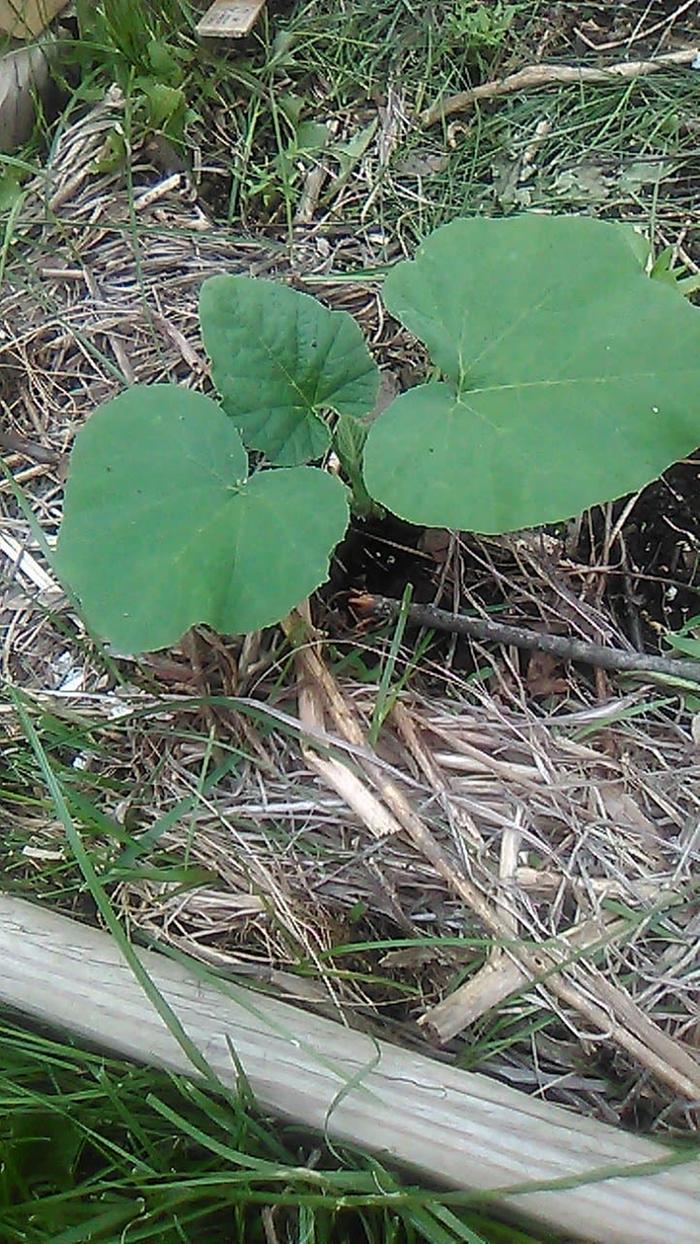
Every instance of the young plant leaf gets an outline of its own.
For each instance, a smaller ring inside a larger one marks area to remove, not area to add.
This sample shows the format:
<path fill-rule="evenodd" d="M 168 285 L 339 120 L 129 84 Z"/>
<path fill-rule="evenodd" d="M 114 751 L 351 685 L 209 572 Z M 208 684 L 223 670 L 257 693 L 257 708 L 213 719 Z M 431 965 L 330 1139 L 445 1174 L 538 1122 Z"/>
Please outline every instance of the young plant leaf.
<path fill-rule="evenodd" d="M 679 632 L 666 634 L 665 642 L 673 648 L 687 656 L 700 660 L 700 614 L 687 620 Z"/>
<path fill-rule="evenodd" d="M 248 459 L 235 427 L 212 400 L 173 385 L 136 386 L 100 408 L 78 434 L 72 455 L 57 553 L 57 570 L 76 593 L 93 628 L 124 652 L 149 651 L 175 643 L 190 626 L 203 622 L 223 633 L 247 632 L 277 621 L 327 577 L 329 554 L 344 533 L 349 516 L 344 487 L 337 479 L 313 467 L 258 472 L 248 479 Z"/>
<path fill-rule="evenodd" d="M 428 237 L 413 262 L 402 262 L 389 273 L 383 290 L 386 307 L 424 343 L 446 380 L 404 392 L 372 425 L 366 445 L 364 475 L 369 494 L 400 516 L 416 523 L 496 533 L 562 520 L 590 506 L 640 488 L 700 444 L 700 313 L 663 282 L 649 280 L 628 234 L 618 226 L 588 219 L 532 215 L 499 220 L 479 218 L 455 221 Z"/>
<path fill-rule="evenodd" d="M 384 514 L 382 510 L 372 499 L 365 488 L 362 470 L 364 447 L 367 435 L 367 426 L 363 422 L 344 415 L 338 419 L 333 438 L 333 447 L 349 484 L 351 493 L 351 507 L 354 514 L 363 518 L 373 514 L 377 516 Z"/>
<path fill-rule="evenodd" d="M 200 293 L 200 318 L 204 344 L 212 363 L 212 377 L 226 412 L 231 416 L 248 447 L 262 451 L 274 464 L 290 466 L 320 458 L 330 444 L 329 431 L 321 415 L 328 410 L 360 419 L 374 407 L 378 388 L 378 372 L 356 322 L 346 312 L 330 311 L 313 298 L 276 282 L 240 276 L 222 275 L 205 280 Z"/>

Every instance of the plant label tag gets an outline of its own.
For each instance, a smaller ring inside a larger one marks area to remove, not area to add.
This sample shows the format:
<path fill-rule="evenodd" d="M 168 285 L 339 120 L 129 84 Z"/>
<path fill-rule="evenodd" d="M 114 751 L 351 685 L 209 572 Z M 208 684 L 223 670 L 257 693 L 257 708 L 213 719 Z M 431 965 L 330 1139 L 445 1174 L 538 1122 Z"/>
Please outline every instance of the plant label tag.
<path fill-rule="evenodd" d="M 242 38 L 249 33 L 265 4 L 265 0 L 215 0 L 197 25 L 197 33 L 202 37 Z"/>

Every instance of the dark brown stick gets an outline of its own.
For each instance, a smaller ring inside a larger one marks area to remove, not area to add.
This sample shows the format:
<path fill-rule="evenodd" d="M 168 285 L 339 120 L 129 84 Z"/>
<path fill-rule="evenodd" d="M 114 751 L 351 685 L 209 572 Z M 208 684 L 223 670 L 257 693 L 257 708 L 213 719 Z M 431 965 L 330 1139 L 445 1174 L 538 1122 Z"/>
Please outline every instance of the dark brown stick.
<path fill-rule="evenodd" d="M 477 639 L 512 645 L 523 649 L 547 652 L 563 660 L 576 661 L 612 671 L 638 673 L 647 672 L 675 678 L 700 682 L 700 661 L 624 651 L 572 638 L 533 631 L 522 627 L 505 624 L 485 618 L 474 618 L 454 614 L 431 605 L 411 604 L 408 608 L 408 616 L 411 621 L 426 627 L 464 635 Z M 402 609 L 402 601 L 363 593 L 354 603 L 363 611 L 371 612 L 381 617 L 396 617 Z"/>
<path fill-rule="evenodd" d="M 49 465 L 56 465 L 61 459 L 61 455 L 56 452 L 49 450 L 38 444 L 8 431 L 0 431 L 0 450 L 4 450 L 9 453 L 16 453 L 30 460 Z"/>

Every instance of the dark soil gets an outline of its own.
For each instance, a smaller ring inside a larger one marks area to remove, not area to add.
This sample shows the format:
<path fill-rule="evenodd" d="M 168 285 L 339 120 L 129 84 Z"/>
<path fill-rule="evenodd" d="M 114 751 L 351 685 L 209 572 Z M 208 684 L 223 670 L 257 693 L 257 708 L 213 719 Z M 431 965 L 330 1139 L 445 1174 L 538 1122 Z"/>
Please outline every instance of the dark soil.
<path fill-rule="evenodd" d="M 424 555 L 419 547 L 424 530 L 387 514 L 383 519 L 355 520 L 334 558 L 327 593 L 328 605 L 343 610 L 352 595 L 364 592 L 400 598 L 408 582 L 413 585 L 415 601 L 427 602 L 434 597 L 436 564 L 433 559 Z"/>
<path fill-rule="evenodd" d="M 649 651 L 666 650 L 662 640 L 667 631 L 677 631 L 700 611 L 700 452 L 671 468 L 642 492 L 610 554 L 602 599 L 634 646 Z M 400 599 L 407 584 L 412 584 L 412 599 L 419 603 L 434 602 L 451 609 L 453 598 L 450 578 L 441 601 L 438 597 L 441 563 L 425 546 L 425 530 L 390 516 L 381 519 L 355 520 L 333 559 L 330 580 L 322 594 L 325 611 L 324 626 L 336 635 L 346 635 L 365 622 L 353 599 L 365 592 Z M 484 607 L 503 605 L 509 612 L 516 604 L 484 571 L 483 559 L 478 555 L 478 541 L 466 539 L 461 546 L 462 583 Z M 576 547 L 568 549 L 569 558 L 583 566 L 599 566 L 605 524 L 602 510 L 593 510 L 590 524 L 583 522 Z M 504 575 L 518 577 L 514 561 L 505 544 L 501 551 Z M 629 498 L 622 498 L 612 508 L 612 523 L 620 516 Z M 567 582 L 571 570 L 560 568 L 560 577 Z M 574 592 L 580 591 L 580 581 L 567 583 Z"/>
<path fill-rule="evenodd" d="M 657 646 L 661 632 L 677 630 L 700 611 L 700 452 L 675 465 L 643 491 L 622 531 L 626 557 L 617 550 L 618 572 L 611 574 L 607 594 L 609 603 L 627 630 L 633 642 L 638 641 L 640 629 L 646 646 Z M 615 505 L 615 515 L 622 511 L 624 501 Z"/>

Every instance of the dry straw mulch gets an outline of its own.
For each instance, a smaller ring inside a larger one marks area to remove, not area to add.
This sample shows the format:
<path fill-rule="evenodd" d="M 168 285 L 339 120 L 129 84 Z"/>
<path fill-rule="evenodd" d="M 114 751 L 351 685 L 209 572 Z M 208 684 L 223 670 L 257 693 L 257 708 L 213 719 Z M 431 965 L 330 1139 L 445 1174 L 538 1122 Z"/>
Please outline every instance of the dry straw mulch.
<path fill-rule="evenodd" d="M 485 682 L 428 660 L 403 690 L 374 750 L 366 743 L 377 688 L 330 674 L 329 656 L 312 627 L 294 624 L 295 653 L 280 630 L 229 643 L 205 633 L 190 636 L 181 652 L 118 662 L 119 680 L 89 646 L 43 555 L 36 531 L 7 477 L 1 484 L 2 650 L 3 678 L 55 712 L 86 723 L 100 744 L 73 757 L 76 768 L 129 783 L 130 796 L 104 794 L 103 811 L 138 834 L 190 797 L 158 838 L 158 849 L 207 871 L 195 889 L 131 875 L 112 890 L 134 933 L 183 949 L 218 968 L 398 1041 L 426 1048 L 441 1042 L 441 1054 L 612 1121 L 688 1130 L 700 1092 L 697 1008 L 698 917 L 692 902 L 700 823 L 700 757 L 690 715 L 672 692 L 638 682 L 615 684 L 568 670 L 540 700 L 517 652 L 472 648 L 477 665 L 494 665 Z M 107 135 L 120 118 L 120 100 L 114 96 L 59 138 L 44 177 L 32 187 L 23 207 L 0 298 L 0 359 L 6 462 L 49 545 L 59 526 L 66 457 L 76 430 L 94 406 L 128 383 L 173 380 L 198 388 L 208 384 L 197 324 L 197 289 L 208 274 L 229 270 L 314 280 L 314 293 L 357 314 L 387 369 L 411 368 L 405 340 L 384 322 L 372 287 L 322 280 L 329 267 L 367 256 L 361 240 L 304 229 L 293 256 L 279 244 L 236 238 L 210 221 L 181 173 L 162 180 L 136 153 L 128 173 L 95 171 Z M 576 635 L 622 643 L 614 621 L 575 590 L 524 542 L 470 544 L 470 556 L 509 584 L 523 614 L 545 625 L 560 614 Z M 38 875 L 65 851 L 61 828 L 40 810 L 11 803 L 3 816 L 16 852 L 4 855 L 10 875 Z M 201 785 L 206 766 L 230 756 L 236 763 L 213 788 Z M 17 744 L 17 724 L 8 706 L 1 718 L 11 748 Z M 455 536 L 450 545 L 453 571 L 467 545 Z"/>

